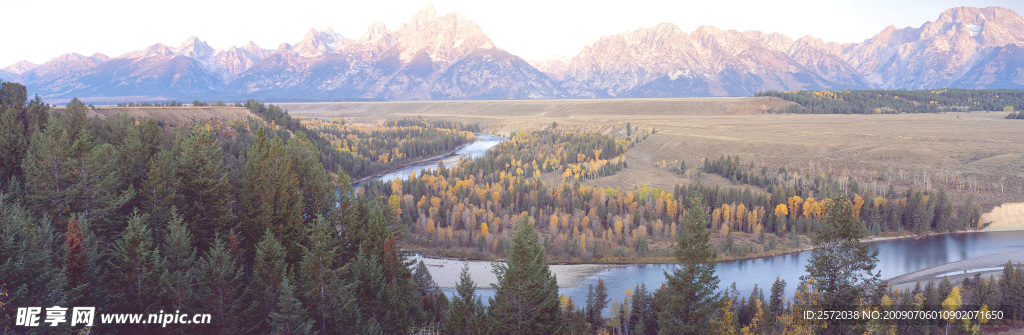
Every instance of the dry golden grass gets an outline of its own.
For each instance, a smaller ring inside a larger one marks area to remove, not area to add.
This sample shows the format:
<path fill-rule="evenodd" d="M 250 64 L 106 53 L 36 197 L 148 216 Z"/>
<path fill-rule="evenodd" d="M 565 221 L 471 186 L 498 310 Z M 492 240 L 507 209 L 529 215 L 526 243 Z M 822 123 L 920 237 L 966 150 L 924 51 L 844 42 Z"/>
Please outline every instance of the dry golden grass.
<path fill-rule="evenodd" d="M 145 118 L 147 117 L 170 124 L 178 124 L 189 120 L 198 121 L 210 119 L 219 119 L 228 122 L 245 119 L 247 117 L 252 117 L 259 120 L 259 117 L 249 112 L 246 108 L 240 107 L 230 107 L 218 106 L 198 107 L 185 106 L 181 107 L 98 107 L 94 109 L 90 109 L 88 115 L 90 116 L 98 115 L 103 118 L 113 116 L 119 114 L 126 114 L 138 118 Z"/>
<path fill-rule="evenodd" d="M 766 109 L 786 106 L 789 102 L 768 98 L 695 98 L 691 99 L 625 99 L 591 100 L 393 102 L 309 103 L 281 104 L 293 115 L 315 117 L 343 117 L 355 123 L 376 123 L 388 119 L 419 117 L 480 123 L 489 132 L 507 134 L 515 130 L 546 128 L 556 121 L 559 128 L 594 131 L 624 137 L 626 122 L 657 132 L 626 153 L 630 168 L 614 176 L 587 182 L 592 185 L 630 187 L 643 184 L 668 188 L 687 179 L 660 166 L 664 160 L 671 169 L 675 160 L 686 160 L 688 167 L 699 167 L 702 158 L 716 158 L 722 155 L 738 155 L 744 164 L 753 161 L 756 166 L 769 166 L 773 171 L 784 165 L 788 170 L 872 180 L 882 179 L 895 182 L 899 187 L 913 186 L 918 189 L 935 189 L 942 185 L 959 200 L 972 193 L 985 212 L 999 203 L 1024 200 L 1024 122 L 1004 119 L 1004 112 L 878 115 L 807 115 L 762 113 Z M 887 184 L 861 182 L 862 193 L 883 192 Z M 704 174 L 704 183 L 727 184 L 725 180 Z"/>

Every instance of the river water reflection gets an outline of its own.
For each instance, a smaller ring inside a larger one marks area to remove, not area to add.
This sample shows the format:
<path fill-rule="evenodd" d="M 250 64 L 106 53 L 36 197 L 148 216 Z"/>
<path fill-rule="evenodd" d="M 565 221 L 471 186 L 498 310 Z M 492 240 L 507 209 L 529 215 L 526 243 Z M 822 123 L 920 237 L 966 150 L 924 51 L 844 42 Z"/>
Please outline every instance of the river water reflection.
<path fill-rule="evenodd" d="M 980 256 L 1020 250 L 1024 250 L 1024 231 L 964 233 L 924 237 L 919 239 L 914 238 L 877 241 L 869 244 L 879 250 L 879 261 L 877 269 L 885 279 L 943 264 Z M 720 279 L 720 289 L 724 289 L 734 282 L 743 296 L 749 295 L 755 284 L 768 294 L 776 276 L 786 281 L 786 293 L 791 297 L 811 255 L 810 250 L 783 255 L 743 260 L 718 262 L 716 272 Z M 632 265 L 606 269 L 586 278 L 577 286 L 560 288 L 559 293 L 570 297 L 579 305 L 585 301 L 589 285 L 596 285 L 599 278 L 604 280 L 612 301 L 623 301 L 626 289 L 632 290 L 638 283 L 644 283 L 650 292 L 656 289 L 665 281 L 663 271 L 671 272 L 675 265 Z M 485 303 L 494 293 L 494 289 L 477 289 L 477 294 L 482 296 Z M 454 294 L 454 289 L 443 289 L 450 295 Z"/>

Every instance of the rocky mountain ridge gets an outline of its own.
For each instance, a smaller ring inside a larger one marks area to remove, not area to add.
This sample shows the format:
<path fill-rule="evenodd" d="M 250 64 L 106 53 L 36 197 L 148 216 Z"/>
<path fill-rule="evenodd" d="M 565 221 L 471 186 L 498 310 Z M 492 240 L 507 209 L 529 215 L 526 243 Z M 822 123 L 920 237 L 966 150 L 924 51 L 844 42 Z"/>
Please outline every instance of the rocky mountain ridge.
<path fill-rule="evenodd" d="M 670 22 L 600 38 L 571 58 L 559 57 L 530 63 L 496 46 L 479 25 L 458 13 L 439 15 L 428 5 L 396 30 L 375 22 L 360 38 L 347 38 L 331 30 L 310 30 L 301 41 L 266 50 L 252 42 L 218 51 L 193 35 L 177 47 L 156 44 L 118 56 L 65 54 L 38 65 L 23 61 L 0 70 L 0 80 L 20 81 L 48 100 L 58 101 L 78 97 L 87 101 L 226 99 L 256 98 L 279 101 L 601 98 L 621 97 L 747 96 L 761 90 L 842 89 L 914 89 L 955 87 L 978 88 L 1024 88 L 1024 18 L 1009 9 L 961 7 L 944 11 L 937 19 L 916 27 L 889 27 L 861 43 L 831 43 L 812 36 L 793 39 L 778 33 L 727 30 L 705 25 L 686 33 Z"/>

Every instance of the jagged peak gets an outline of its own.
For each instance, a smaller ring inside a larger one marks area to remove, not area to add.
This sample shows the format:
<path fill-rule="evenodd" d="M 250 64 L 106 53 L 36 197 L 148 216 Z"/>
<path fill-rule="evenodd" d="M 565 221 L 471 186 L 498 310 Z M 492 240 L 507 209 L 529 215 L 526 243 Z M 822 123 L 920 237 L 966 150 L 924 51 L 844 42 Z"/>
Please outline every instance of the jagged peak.
<path fill-rule="evenodd" d="M 214 49 L 194 35 L 184 41 L 175 52 L 177 54 L 183 54 L 190 57 L 208 56 L 214 54 Z"/>
<path fill-rule="evenodd" d="M 976 24 L 983 21 L 998 19 L 1003 16 L 1020 17 L 1017 13 L 1011 9 L 995 6 L 982 8 L 966 6 L 949 8 L 941 13 L 937 21 L 942 22 L 962 22 L 972 24 Z"/>
<path fill-rule="evenodd" d="M 387 27 L 382 21 L 376 21 L 369 26 L 367 30 L 360 38 L 361 41 L 373 41 L 378 39 L 386 35 L 390 32 Z"/>
<path fill-rule="evenodd" d="M 92 55 L 88 58 L 98 61 L 106 61 L 110 59 L 110 57 L 102 53 L 98 52 L 97 52 Z"/>
<path fill-rule="evenodd" d="M 255 43 L 255 42 L 250 40 L 241 49 L 245 50 L 256 53 L 254 52 L 262 51 L 262 48 Z"/>
<path fill-rule="evenodd" d="M 300 55 L 304 57 L 317 57 L 337 50 L 347 41 L 342 35 L 335 33 L 333 29 L 329 28 L 323 31 L 319 31 L 315 28 L 311 28 L 304 38 L 296 44 Z"/>
<path fill-rule="evenodd" d="M 27 72 L 39 66 L 33 63 L 26 60 L 22 60 L 11 65 L 1 70 L 9 73 L 20 74 Z"/>
<path fill-rule="evenodd" d="M 427 5 L 409 19 L 407 23 L 403 24 L 402 29 L 420 30 L 421 29 L 432 22 L 437 19 L 437 15 L 434 7 L 430 2 Z"/>

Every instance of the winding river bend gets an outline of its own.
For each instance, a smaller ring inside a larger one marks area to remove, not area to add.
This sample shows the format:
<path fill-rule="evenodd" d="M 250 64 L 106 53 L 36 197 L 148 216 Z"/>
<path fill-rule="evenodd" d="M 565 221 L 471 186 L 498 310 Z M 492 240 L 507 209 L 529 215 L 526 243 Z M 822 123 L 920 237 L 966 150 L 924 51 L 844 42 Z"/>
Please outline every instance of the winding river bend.
<path fill-rule="evenodd" d="M 1024 250 L 1024 231 L 964 233 L 928 236 L 917 239 L 909 238 L 878 241 L 868 243 L 874 248 L 879 250 L 879 262 L 876 269 L 881 271 L 882 278 L 886 279 L 935 266 L 981 256 Z M 720 279 L 720 289 L 724 289 L 734 282 L 742 295 L 749 295 L 755 285 L 767 292 L 777 276 L 787 282 L 786 293 L 792 295 L 811 255 L 810 250 L 802 252 L 743 260 L 718 262 L 716 272 Z M 572 286 L 559 288 L 559 293 L 572 298 L 578 304 L 585 302 L 588 286 L 597 284 L 598 279 L 603 279 L 612 301 L 623 301 L 626 289 L 633 289 L 638 283 L 644 283 L 650 292 L 656 289 L 666 280 L 662 272 L 674 270 L 675 265 L 665 264 L 638 264 L 605 268 L 590 275 Z M 488 149 L 505 140 L 496 136 L 477 134 L 477 141 L 465 146 L 448 156 L 411 165 L 377 178 L 385 181 L 406 178 L 413 172 L 419 172 L 424 169 L 435 169 L 441 160 L 450 166 L 462 158 L 474 158 L 484 155 Z M 475 291 L 485 303 L 494 295 L 494 289 L 479 288 Z M 461 266 L 444 269 L 455 272 L 453 276 L 458 276 Z M 454 288 L 443 288 L 446 294 L 455 295 Z M 580 269 L 589 266 L 581 264 Z"/>
<path fill-rule="evenodd" d="M 476 134 L 476 140 L 469 144 L 462 146 L 453 153 L 440 158 L 415 163 L 401 168 L 401 169 L 389 172 L 376 178 L 383 181 L 392 181 L 398 179 L 407 179 L 414 172 L 418 173 L 423 170 L 435 170 L 440 162 L 444 162 L 446 166 L 452 166 L 463 158 L 473 159 L 484 155 L 488 149 L 504 141 L 501 137 L 483 134 Z"/>

